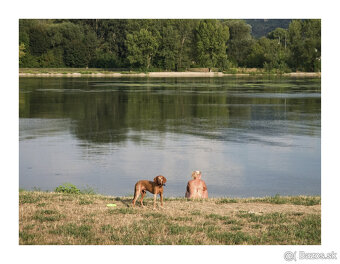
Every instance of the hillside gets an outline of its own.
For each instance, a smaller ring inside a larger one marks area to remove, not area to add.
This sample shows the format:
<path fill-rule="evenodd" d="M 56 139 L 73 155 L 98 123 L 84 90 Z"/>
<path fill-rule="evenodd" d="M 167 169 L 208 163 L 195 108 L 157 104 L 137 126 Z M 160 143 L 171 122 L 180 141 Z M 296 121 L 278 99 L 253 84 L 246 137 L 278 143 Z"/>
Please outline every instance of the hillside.
<path fill-rule="evenodd" d="M 270 32 L 279 27 L 282 28 L 287 29 L 292 19 L 245 19 L 246 23 L 252 26 L 252 34 L 255 38 L 259 38 L 265 36 Z"/>

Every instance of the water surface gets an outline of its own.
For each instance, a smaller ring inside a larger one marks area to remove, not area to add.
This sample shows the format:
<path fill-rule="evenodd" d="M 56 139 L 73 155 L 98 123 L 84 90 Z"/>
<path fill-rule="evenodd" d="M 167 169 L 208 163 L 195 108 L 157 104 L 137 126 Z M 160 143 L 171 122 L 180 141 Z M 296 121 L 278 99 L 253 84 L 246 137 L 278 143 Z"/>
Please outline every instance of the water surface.
<path fill-rule="evenodd" d="M 186 185 L 193 170 L 201 170 L 211 197 L 234 196 L 241 197 L 275 195 L 320 195 L 321 171 L 321 96 L 320 79 L 284 79 L 234 78 L 225 77 L 221 78 L 121 78 L 102 79 L 90 78 L 20 78 L 19 108 L 20 122 L 19 180 L 20 188 L 50 190 L 68 181 L 81 188 L 89 186 L 99 193 L 113 195 L 132 195 L 135 182 L 141 179 L 152 179 L 160 173 L 168 179 L 165 196 L 184 196 Z"/>

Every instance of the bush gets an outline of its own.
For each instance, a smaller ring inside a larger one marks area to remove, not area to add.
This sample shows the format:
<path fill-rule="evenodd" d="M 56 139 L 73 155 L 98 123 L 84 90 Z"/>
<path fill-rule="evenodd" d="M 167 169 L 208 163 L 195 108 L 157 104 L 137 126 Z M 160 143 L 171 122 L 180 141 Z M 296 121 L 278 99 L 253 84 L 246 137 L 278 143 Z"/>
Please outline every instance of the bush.
<path fill-rule="evenodd" d="M 101 51 L 97 51 L 94 59 L 91 61 L 89 66 L 91 67 L 100 68 L 115 68 L 120 67 L 120 64 L 116 54 L 112 53 L 105 53 Z"/>
<path fill-rule="evenodd" d="M 64 52 L 64 61 L 66 66 L 71 67 L 76 67 L 76 68 L 80 67 L 84 67 L 88 66 L 87 48 L 86 47 L 84 43 L 81 40 L 75 39 L 65 45 Z"/>
<path fill-rule="evenodd" d="M 264 62 L 263 68 L 268 72 L 271 73 L 278 73 L 278 74 L 282 73 L 286 73 L 291 71 L 289 67 L 288 67 L 286 63 L 282 62 L 281 63 L 277 62 Z"/>
<path fill-rule="evenodd" d="M 314 72 L 321 72 L 321 59 L 316 59 L 314 62 Z"/>
<path fill-rule="evenodd" d="M 70 183 L 65 183 L 65 184 L 58 186 L 55 190 L 55 192 L 63 193 L 76 194 L 80 194 L 81 192 L 76 186 Z"/>
<path fill-rule="evenodd" d="M 25 68 L 39 68 L 40 66 L 39 62 L 38 61 L 38 57 L 36 56 L 31 55 L 30 53 L 26 53 L 25 56 L 23 56 L 19 62 L 19 66 Z"/>
<path fill-rule="evenodd" d="M 56 49 L 52 49 L 41 55 L 38 59 L 40 66 L 40 67 L 47 68 L 55 68 L 59 67 L 60 68 L 65 66 L 63 60 L 63 50 L 60 48 L 54 48 Z"/>

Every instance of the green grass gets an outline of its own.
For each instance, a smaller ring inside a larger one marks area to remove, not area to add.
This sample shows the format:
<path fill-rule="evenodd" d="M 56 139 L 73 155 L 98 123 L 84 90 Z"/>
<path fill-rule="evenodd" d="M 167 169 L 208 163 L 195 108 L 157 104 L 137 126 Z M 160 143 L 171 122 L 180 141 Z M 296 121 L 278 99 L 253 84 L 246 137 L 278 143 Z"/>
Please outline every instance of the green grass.
<path fill-rule="evenodd" d="M 39 210 L 38 212 L 37 210 L 33 217 L 33 219 L 41 222 L 45 222 L 47 221 L 52 222 L 61 220 L 64 216 L 57 211 L 55 210 Z"/>
<path fill-rule="evenodd" d="M 229 198 L 224 198 L 222 199 L 218 199 L 220 200 L 216 201 L 216 204 L 222 204 L 227 203 L 225 204 L 230 203 L 235 203 L 239 202 L 235 199 Z"/>
<path fill-rule="evenodd" d="M 19 198 L 19 204 L 33 203 L 34 204 L 40 201 L 42 197 L 34 195 L 34 193 L 21 191 Z"/>
<path fill-rule="evenodd" d="M 120 208 L 116 209 L 110 209 L 106 212 L 109 212 L 107 213 L 111 215 L 124 214 L 136 214 L 137 212 L 131 208 Z"/>
<path fill-rule="evenodd" d="M 218 214 L 211 214 L 204 216 L 208 219 L 219 220 L 226 220 L 231 219 L 227 216 L 223 216 Z"/>
<path fill-rule="evenodd" d="M 249 212 L 244 213 L 242 212 L 237 214 L 237 217 L 246 219 L 250 222 L 254 223 L 269 224 L 280 224 L 288 221 L 287 215 L 282 213 L 277 213 L 279 212 L 265 214 L 257 215 L 253 213 L 247 213 Z"/>
<path fill-rule="evenodd" d="M 35 236 L 35 234 L 30 233 L 26 231 L 22 231 L 20 232 L 19 233 L 19 239 L 21 244 L 30 245 L 35 244 L 33 243 Z"/>
<path fill-rule="evenodd" d="M 284 196 L 276 195 L 272 197 L 254 198 L 243 198 L 239 199 L 225 198 L 218 199 L 216 200 L 216 204 L 233 203 L 259 203 L 280 204 L 287 204 L 302 205 L 307 206 L 320 205 L 321 203 L 321 197 L 319 196 Z"/>
<path fill-rule="evenodd" d="M 156 210 L 153 210 L 153 197 L 146 198 L 146 207 L 131 207 L 132 197 L 112 197 L 99 195 L 19 191 L 19 243 L 34 245 L 76 245 L 80 244 L 95 245 L 206 245 L 279 245 L 284 244 L 307 245 L 321 245 L 321 197 L 274 197 L 243 199 L 212 199 L 193 201 L 183 198 L 169 198 L 164 203 L 164 209 L 160 208 L 158 199 Z M 117 207 L 105 206 L 113 201 Z"/>
<path fill-rule="evenodd" d="M 58 236 L 62 236 L 66 237 L 68 241 L 77 241 L 69 244 L 98 244 L 101 242 L 100 241 L 96 236 L 92 229 L 93 229 L 92 226 L 83 224 L 79 225 L 75 223 L 71 223 L 63 225 L 57 227 L 56 229 L 49 231 L 50 234 Z M 68 244 L 67 242 L 64 244 Z"/>
<path fill-rule="evenodd" d="M 245 233 L 240 231 L 234 232 L 217 232 L 213 231 L 215 232 L 208 233 L 208 237 L 212 240 L 219 243 L 224 244 L 232 245 L 249 244 L 257 244 L 255 240 L 257 239 Z"/>

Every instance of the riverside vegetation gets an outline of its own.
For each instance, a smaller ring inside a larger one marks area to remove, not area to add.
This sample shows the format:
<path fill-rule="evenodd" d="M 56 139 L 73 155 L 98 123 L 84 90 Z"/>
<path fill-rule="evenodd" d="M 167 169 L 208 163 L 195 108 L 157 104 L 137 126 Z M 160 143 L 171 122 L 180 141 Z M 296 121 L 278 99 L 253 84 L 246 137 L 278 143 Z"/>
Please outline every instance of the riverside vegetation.
<path fill-rule="evenodd" d="M 321 72 L 321 19 L 291 20 L 287 28 L 287 22 L 269 32 L 264 36 L 255 38 L 252 34 L 252 28 L 245 20 L 231 19 L 94 19 L 19 19 L 19 66 L 25 68 L 63 68 L 67 67 L 82 68 L 121 68 L 140 71 L 183 71 L 189 68 L 214 68 L 220 71 L 229 71 L 236 68 L 258 68 L 266 71 L 283 72 L 297 71 L 310 72 Z M 280 19 L 274 23 L 280 25 Z"/>
<path fill-rule="evenodd" d="M 317 196 L 305 196 L 283 197 L 279 196 L 260 198 L 210 198 L 206 200 L 188 200 L 184 198 L 165 198 L 164 210 L 158 206 L 156 210 L 152 210 L 152 198 L 145 198 L 145 209 L 138 206 L 131 208 L 132 197 L 113 197 L 94 194 L 80 191 L 72 185 L 65 185 L 53 192 L 29 191 L 20 190 L 19 195 L 19 245 L 68 244 L 75 245 L 79 244 L 104 245 L 149 245 L 156 244 L 179 245 L 246 245 L 269 244 L 278 245 L 288 244 L 321 245 L 321 198 Z M 107 207 L 111 203 L 115 203 L 117 207 Z"/>

